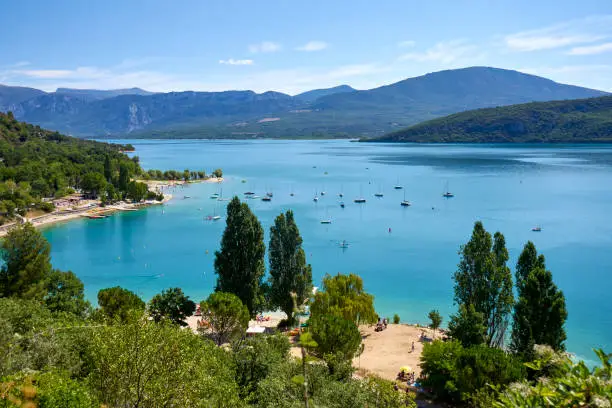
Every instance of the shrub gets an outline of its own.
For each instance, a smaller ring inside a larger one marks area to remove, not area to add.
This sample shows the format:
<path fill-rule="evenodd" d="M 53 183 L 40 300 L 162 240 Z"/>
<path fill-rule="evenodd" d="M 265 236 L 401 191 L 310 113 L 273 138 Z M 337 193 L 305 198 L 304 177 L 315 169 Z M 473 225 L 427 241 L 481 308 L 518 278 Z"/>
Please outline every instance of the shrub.
<path fill-rule="evenodd" d="M 393 324 L 399 324 L 400 322 L 400 316 L 398 314 L 394 314 L 393 319 Z"/>

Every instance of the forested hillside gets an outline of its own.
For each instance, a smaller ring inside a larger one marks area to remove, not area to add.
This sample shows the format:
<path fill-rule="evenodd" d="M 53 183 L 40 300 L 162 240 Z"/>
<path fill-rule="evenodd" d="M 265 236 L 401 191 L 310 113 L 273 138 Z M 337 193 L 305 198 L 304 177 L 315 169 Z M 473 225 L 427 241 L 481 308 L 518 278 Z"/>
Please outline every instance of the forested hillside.
<path fill-rule="evenodd" d="M 411 127 L 385 135 L 375 141 L 394 142 L 423 142 L 440 143 L 445 142 L 482 143 L 612 143 L 612 95 L 602 97 L 576 100 L 549 102 L 539 102 L 501 107 L 468 111 L 421 123 Z"/>

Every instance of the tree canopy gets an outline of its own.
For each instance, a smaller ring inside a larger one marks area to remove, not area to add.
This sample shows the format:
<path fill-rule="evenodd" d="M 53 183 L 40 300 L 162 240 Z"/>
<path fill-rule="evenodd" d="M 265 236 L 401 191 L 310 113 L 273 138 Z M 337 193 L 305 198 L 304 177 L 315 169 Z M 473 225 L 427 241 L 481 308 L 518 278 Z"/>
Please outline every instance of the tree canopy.
<path fill-rule="evenodd" d="M 323 279 L 322 288 L 316 292 L 311 308 L 311 312 L 313 316 L 329 314 L 337 316 L 350 321 L 357 325 L 363 323 L 372 323 L 376 322 L 377 316 L 373 305 L 374 297 L 366 292 L 363 287 L 363 281 L 358 275 L 352 274 L 346 275 L 338 274 L 334 276 L 326 275 Z"/>
<path fill-rule="evenodd" d="M 202 328 L 203 334 L 210 337 L 216 344 L 220 345 L 228 342 L 234 339 L 244 336 L 249 320 L 249 313 L 246 307 L 237 296 L 231 293 L 218 292 L 214 292 L 204 301 L 200 302 L 200 308 L 203 318 L 209 326 Z"/>
<path fill-rule="evenodd" d="M 169 288 L 171 289 L 164 290 L 159 294 L 155 295 L 150 301 L 148 310 L 153 319 L 158 322 L 165 319 L 182 326 L 186 326 L 185 319 L 193 314 L 196 307 L 195 303 L 186 296 L 180 288 Z"/>
<path fill-rule="evenodd" d="M 117 286 L 112 288 L 102 289 L 98 292 L 98 304 L 103 315 L 112 320 L 118 320 L 122 322 L 128 321 L 132 312 L 142 312 L 145 308 L 145 303 L 138 295 L 126 289 Z"/>
<path fill-rule="evenodd" d="M 264 235 L 262 226 L 247 204 L 234 197 L 227 206 L 226 227 L 222 237 L 220 250 L 215 252 L 215 260 L 214 265 L 217 276 L 216 291 L 234 293 L 247 307 L 252 317 L 263 308 L 264 296 L 262 286 L 265 269 L 264 257 L 265 253 Z"/>
<path fill-rule="evenodd" d="M 510 270 L 506 265 L 508 254 L 505 244 L 505 237 L 497 231 L 492 239 L 491 234 L 486 231 L 482 223 L 479 221 L 475 223 L 470 241 L 461 247 L 460 252 L 461 259 L 457 270 L 454 275 L 455 285 L 455 304 L 467 306 L 473 306 L 475 312 L 482 314 L 485 331 L 485 341 L 488 345 L 503 346 L 513 304 L 512 279 Z M 457 319 L 456 315 L 453 319 Z"/>
<path fill-rule="evenodd" d="M 270 229 L 269 260 L 270 265 L 269 296 L 271 306 L 280 308 L 287 315 L 289 324 L 293 321 L 294 309 L 304 304 L 310 297 L 312 290 L 312 270 L 310 265 L 306 263 L 306 257 L 302 245 L 302 240 L 294 218 L 293 212 L 289 210 L 284 214 L 277 216 L 273 225 Z"/>

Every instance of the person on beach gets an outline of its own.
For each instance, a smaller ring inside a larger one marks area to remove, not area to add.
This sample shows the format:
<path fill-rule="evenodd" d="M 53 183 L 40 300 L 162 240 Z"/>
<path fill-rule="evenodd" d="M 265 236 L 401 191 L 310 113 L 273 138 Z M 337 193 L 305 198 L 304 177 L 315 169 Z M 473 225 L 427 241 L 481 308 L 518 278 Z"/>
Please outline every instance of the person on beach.
<path fill-rule="evenodd" d="M 415 350 L 415 346 L 414 341 L 412 341 L 411 350 L 411 352 L 414 352 Z"/>

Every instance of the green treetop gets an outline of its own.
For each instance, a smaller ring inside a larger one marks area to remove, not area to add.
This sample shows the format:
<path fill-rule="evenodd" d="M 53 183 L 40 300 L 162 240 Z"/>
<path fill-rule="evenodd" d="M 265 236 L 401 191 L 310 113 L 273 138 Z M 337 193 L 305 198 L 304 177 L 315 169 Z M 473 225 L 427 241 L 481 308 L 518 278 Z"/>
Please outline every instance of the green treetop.
<path fill-rule="evenodd" d="M 564 350 L 564 342 L 566 338 L 564 324 L 568 314 L 566 308 L 564 295 L 553 282 L 552 273 L 545 269 L 545 261 L 543 255 L 538 256 L 534 244 L 528 241 L 519 259 L 517 266 L 517 283 L 518 301 L 515 306 L 511 348 L 518 353 L 525 353 L 528 358 L 532 356 L 534 344 L 547 345 L 557 351 Z"/>
<path fill-rule="evenodd" d="M 13 296 L 28 299 L 37 299 L 42 300 L 46 292 L 46 283 L 52 269 L 50 258 L 50 244 L 30 222 L 11 229 L 0 245 L 1 256 L 3 263 L 0 273 L 0 296 Z"/>
<path fill-rule="evenodd" d="M 513 304 L 512 279 L 510 270 L 506 265 L 508 254 L 505 244 L 505 237 L 497 231 L 492 239 L 491 234 L 487 232 L 481 222 L 476 222 L 470 241 L 461 247 L 460 253 L 461 259 L 457 270 L 454 275 L 455 285 L 455 302 L 460 306 L 473 306 L 476 313 L 482 314 L 486 330 L 485 335 L 485 341 L 488 345 L 500 347 L 503 345 Z"/>
<path fill-rule="evenodd" d="M 107 317 L 111 319 L 117 319 L 123 322 L 129 320 L 131 313 L 135 311 L 141 313 L 145 308 L 145 304 L 140 297 L 134 293 L 126 289 L 117 286 L 115 287 L 100 290 L 97 297 L 101 312 Z"/>
<path fill-rule="evenodd" d="M 149 303 L 149 312 L 150 314 L 156 322 L 166 319 L 174 323 L 182 326 L 186 326 L 185 319 L 193 314 L 195 310 L 195 303 L 186 296 L 180 288 L 170 288 L 154 296 Z"/>
<path fill-rule="evenodd" d="M 262 287 L 262 280 L 265 273 L 265 265 L 264 260 L 265 250 L 263 229 L 257 218 L 251 211 L 246 203 L 242 203 L 235 196 L 228 205 L 227 210 L 226 227 L 222 237 L 220 250 L 215 252 L 215 271 L 217 277 L 216 291 L 232 293 L 238 296 L 247 307 L 251 316 L 253 316 L 262 309 L 264 301 Z"/>
<path fill-rule="evenodd" d="M 274 225 L 270 229 L 269 259 L 270 267 L 269 294 L 271 305 L 279 308 L 287 314 L 289 324 L 293 322 L 294 306 L 299 307 L 309 298 L 312 290 L 312 270 L 310 265 L 306 263 L 306 257 L 302 245 L 302 239 L 294 219 L 292 210 L 276 217 Z"/>
<path fill-rule="evenodd" d="M 352 274 L 346 275 L 338 274 L 334 276 L 326 275 L 323 279 L 322 290 L 317 291 L 314 297 L 314 301 L 311 307 L 311 312 L 313 316 L 318 315 L 330 314 L 338 316 L 350 321 L 357 325 L 363 323 L 375 323 L 377 318 L 373 303 L 373 296 L 364 291 L 362 279 L 358 275 Z"/>

